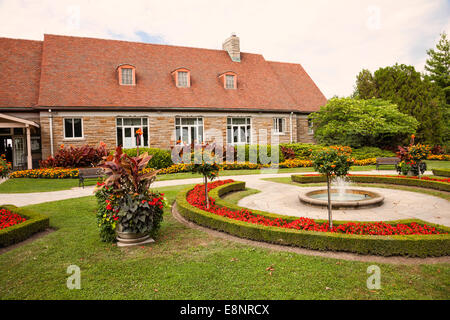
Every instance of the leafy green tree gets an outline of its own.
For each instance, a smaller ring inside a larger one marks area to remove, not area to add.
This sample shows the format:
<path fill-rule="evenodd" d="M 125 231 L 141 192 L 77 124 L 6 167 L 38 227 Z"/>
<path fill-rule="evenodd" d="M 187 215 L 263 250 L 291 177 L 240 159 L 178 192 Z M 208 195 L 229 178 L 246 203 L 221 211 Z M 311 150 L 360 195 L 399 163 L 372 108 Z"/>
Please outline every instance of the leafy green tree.
<path fill-rule="evenodd" d="M 373 77 L 370 76 L 370 72 L 366 70 L 361 71 L 357 78 L 355 92 L 358 98 L 363 99 L 369 99 L 374 97 L 390 101 L 398 106 L 398 110 L 404 113 L 412 116 L 419 121 L 419 126 L 416 134 L 419 141 L 426 143 L 440 144 L 442 141 L 444 123 L 442 118 L 443 114 L 444 98 L 442 92 L 437 85 L 432 82 L 429 77 L 425 77 L 415 70 L 413 66 L 395 64 L 375 71 Z"/>
<path fill-rule="evenodd" d="M 435 83 L 441 89 L 445 99 L 445 104 L 443 112 L 444 118 L 444 132 L 443 134 L 445 142 L 450 140 L 450 42 L 447 37 L 447 33 L 442 33 L 439 41 L 436 45 L 436 49 L 431 49 L 427 50 L 428 58 L 426 61 L 425 70 L 428 71 L 428 75 L 431 81 Z"/>
<path fill-rule="evenodd" d="M 323 107 L 319 111 L 309 115 L 314 124 L 314 134 L 319 143 L 330 145 L 347 145 L 352 147 L 371 146 L 396 146 L 414 133 L 418 125 L 417 120 L 413 117 L 400 112 L 395 104 L 379 99 L 372 99 L 368 100 L 345 98 L 333 98 Z"/>
<path fill-rule="evenodd" d="M 377 91 L 376 85 L 372 74 L 369 70 L 365 69 L 363 69 L 357 76 L 355 91 L 353 95 L 353 97 L 358 98 L 362 98 L 366 99 L 375 98 L 378 96 Z"/>

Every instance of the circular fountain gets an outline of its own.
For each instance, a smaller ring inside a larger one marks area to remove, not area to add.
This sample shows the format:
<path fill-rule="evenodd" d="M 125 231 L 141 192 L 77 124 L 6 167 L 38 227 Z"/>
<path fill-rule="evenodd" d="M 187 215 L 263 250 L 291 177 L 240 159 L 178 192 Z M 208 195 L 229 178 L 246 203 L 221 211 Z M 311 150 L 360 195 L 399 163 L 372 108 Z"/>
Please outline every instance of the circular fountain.
<path fill-rule="evenodd" d="M 333 209 L 355 209 L 379 206 L 385 201 L 383 196 L 375 192 L 364 190 L 344 188 L 346 189 L 331 189 L 330 192 L 331 204 Z M 328 203 L 328 198 L 327 189 L 320 189 L 307 192 L 299 195 L 300 202 L 310 205 L 327 207 Z"/>

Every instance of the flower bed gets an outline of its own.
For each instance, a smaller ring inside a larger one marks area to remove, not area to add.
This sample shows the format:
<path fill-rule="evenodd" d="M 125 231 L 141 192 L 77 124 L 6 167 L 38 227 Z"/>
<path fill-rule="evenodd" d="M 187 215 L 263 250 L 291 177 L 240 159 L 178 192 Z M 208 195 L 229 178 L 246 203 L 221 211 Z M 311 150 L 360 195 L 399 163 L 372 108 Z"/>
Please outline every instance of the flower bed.
<path fill-rule="evenodd" d="M 450 238 L 448 234 L 450 228 L 431 224 L 418 220 L 412 220 L 392 221 L 388 224 L 372 222 L 358 223 L 346 221 L 335 221 L 335 229 L 333 233 L 326 229 L 327 222 L 323 220 L 315 220 L 281 215 L 255 210 L 251 210 L 229 203 L 220 197 L 229 192 L 245 189 L 245 182 L 220 181 L 211 186 L 210 196 L 213 201 L 211 212 L 203 208 L 201 199 L 191 187 L 177 195 L 177 209 L 182 216 L 198 224 L 222 231 L 241 237 L 255 240 L 288 245 L 292 245 L 319 250 L 347 251 L 363 254 L 373 254 L 386 256 L 397 255 L 420 256 L 420 257 L 450 255 Z M 382 229 L 386 235 L 377 235 L 372 232 L 378 233 Z M 397 234 L 388 234 L 396 230 Z M 365 231 L 368 234 L 357 234 Z"/>
<path fill-rule="evenodd" d="M 431 160 L 446 161 L 450 161 L 450 154 L 445 154 L 435 155 L 431 154 L 427 156 L 427 160 Z"/>
<path fill-rule="evenodd" d="M 0 230 L 7 228 L 25 221 L 27 219 L 7 209 L 3 208 L 1 209 L 0 210 Z"/>
<path fill-rule="evenodd" d="M 414 186 L 433 189 L 445 191 L 450 191 L 450 179 L 444 178 L 421 177 L 394 175 L 374 175 L 354 174 L 350 174 L 346 176 L 351 182 L 366 183 L 382 183 L 399 185 Z M 317 174 L 310 174 L 300 175 L 291 175 L 291 179 L 293 182 L 304 183 L 315 183 L 326 182 L 325 177 Z"/>
<path fill-rule="evenodd" d="M 13 206 L 7 205 L 0 207 L 0 247 L 8 246 L 15 243 L 22 241 L 28 238 L 33 234 L 44 230 L 49 227 L 49 218 L 41 214 L 35 212 L 28 209 L 20 208 Z"/>
<path fill-rule="evenodd" d="M 35 169 L 16 171 L 12 172 L 9 177 L 12 178 L 40 178 L 55 179 L 78 178 L 79 173 L 78 169 L 53 168 L 52 168 L 44 168 L 40 169 Z"/>

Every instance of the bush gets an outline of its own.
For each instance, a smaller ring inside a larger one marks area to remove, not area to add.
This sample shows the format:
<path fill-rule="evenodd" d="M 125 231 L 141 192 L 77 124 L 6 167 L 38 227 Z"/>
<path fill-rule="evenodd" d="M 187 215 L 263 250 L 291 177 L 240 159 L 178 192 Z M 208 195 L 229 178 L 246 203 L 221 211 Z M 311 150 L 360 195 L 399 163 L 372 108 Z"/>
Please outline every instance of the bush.
<path fill-rule="evenodd" d="M 389 157 L 394 157 L 397 155 L 393 152 L 388 150 L 383 150 L 379 148 L 375 147 L 364 147 L 360 148 L 354 148 L 351 157 L 357 160 L 361 160 L 370 158 Z"/>
<path fill-rule="evenodd" d="M 450 183 L 442 181 L 437 181 L 440 179 L 433 180 L 429 178 L 425 177 L 419 178 L 415 177 L 395 176 L 367 175 L 348 175 L 347 178 L 353 182 L 362 183 L 376 183 L 389 184 L 410 186 L 414 186 L 445 191 L 450 191 Z M 291 179 L 293 182 L 304 183 L 315 183 L 326 182 L 326 178 L 322 176 L 318 175 L 314 175 L 291 175 Z"/>
<path fill-rule="evenodd" d="M 434 169 L 432 170 L 433 174 L 433 175 L 446 177 L 450 177 L 450 169 Z"/>
<path fill-rule="evenodd" d="M 262 162 L 260 158 L 260 152 L 260 148 L 263 148 L 261 152 L 263 152 L 263 154 L 267 154 L 268 160 L 268 161 L 272 161 L 271 158 L 272 152 L 271 145 L 240 145 L 235 147 L 235 157 L 237 156 L 241 149 L 245 149 L 245 161 L 249 161 L 251 160 L 250 156 L 252 156 L 252 161 L 255 157 L 256 158 L 258 164 L 262 164 Z M 279 150 L 278 164 L 284 161 L 285 160 L 282 152 Z M 267 147 L 266 151 L 263 150 Z"/>
<path fill-rule="evenodd" d="M 70 146 L 66 149 L 63 144 L 54 156 L 55 157 L 49 156 L 46 160 L 40 161 L 40 168 L 70 168 L 91 167 L 95 167 L 102 161 L 103 157 L 108 155 L 105 144 L 101 142 L 98 147 L 94 147 L 86 145 L 79 147 Z"/>
<path fill-rule="evenodd" d="M 345 251 L 361 254 L 370 254 L 386 256 L 401 255 L 422 257 L 431 256 L 444 256 L 450 254 L 450 238 L 449 234 L 426 235 L 388 236 L 360 235 L 351 235 L 336 233 L 307 231 L 260 225 L 231 219 L 208 212 L 192 206 L 186 200 L 187 194 L 193 187 L 189 187 L 177 195 L 176 203 L 179 213 L 187 219 L 201 225 L 240 237 L 260 241 L 285 245 L 292 245 L 317 250 Z M 229 192 L 245 189 L 245 182 L 234 182 L 211 190 L 210 196 L 216 200 L 216 205 L 227 207 L 233 210 L 245 210 L 245 208 L 229 203 L 220 197 Z M 298 217 L 279 215 L 262 211 L 252 210 L 253 214 L 271 218 L 278 218 L 290 221 L 298 220 Z M 390 221 L 391 225 L 401 224 L 410 224 L 415 221 L 424 225 L 424 221 L 404 220 L 400 221 Z M 428 225 L 434 227 L 444 232 L 449 232 L 450 228 L 426 223 Z M 335 221 L 336 226 L 349 221 Z M 323 220 L 315 220 L 319 223 L 327 222 Z"/>
<path fill-rule="evenodd" d="M 5 247 L 24 240 L 28 238 L 35 233 L 43 231 L 49 227 L 49 217 L 35 212 L 31 210 L 23 208 L 19 208 L 11 205 L 1 205 L 0 209 L 6 209 L 11 211 L 27 219 L 26 221 L 20 223 L 4 229 L 0 230 L 0 247 Z"/>
<path fill-rule="evenodd" d="M 310 144 L 296 143 L 291 143 L 289 144 L 281 144 L 279 145 L 292 150 L 293 150 L 294 154 L 295 154 L 295 158 L 301 159 L 308 160 L 311 158 L 312 153 L 320 150 L 325 146 L 321 145 Z"/>
<path fill-rule="evenodd" d="M 139 148 L 139 153 L 142 154 L 146 152 L 153 157 L 151 159 L 148 163 L 147 167 L 156 169 L 160 169 L 170 167 L 173 163 L 171 157 L 171 152 L 167 150 L 155 148 Z M 137 148 L 132 148 L 130 149 L 124 149 L 123 152 L 129 156 L 133 157 L 137 156 Z"/>
<path fill-rule="evenodd" d="M 7 161 L 4 155 L 2 154 L 0 157 L 0 178 L 5 178 L 7 177 L 11 170 L 11 162 L 7 162 Z"/>

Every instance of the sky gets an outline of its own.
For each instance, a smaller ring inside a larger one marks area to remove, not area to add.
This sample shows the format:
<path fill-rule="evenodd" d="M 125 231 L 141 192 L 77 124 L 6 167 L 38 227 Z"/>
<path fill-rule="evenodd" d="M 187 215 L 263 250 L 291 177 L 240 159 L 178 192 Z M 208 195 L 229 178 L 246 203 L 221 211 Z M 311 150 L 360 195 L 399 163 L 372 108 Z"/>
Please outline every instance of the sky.
<path fill-rule="evenodd" d="M 234 32 L 240 37 L 241 51 L 262 54 L 266 60 L 299 63 L 303 66 L 328 99 L 334 96 L 348 96 L 353 92 L 356 76 L 363 68 L 373 71 L 379 68 L 399 63 L 415 66 L 422 73 L 427 56 L 426 50 L 434 47 L 443 31 L 450 35 L 450 0 L 346 0 L 334 1 L 316 0 L 312 1 L 296 0 L 292 1 L 278 0 L 190 0 L 186 1 L 158 0 L 120 0 L 53 0 L 0 0 L 0 37 L 41 40 L 44 34 L 54 34 L 114 39 L 215 49 L 221 49 L 223 41 Z"/>

